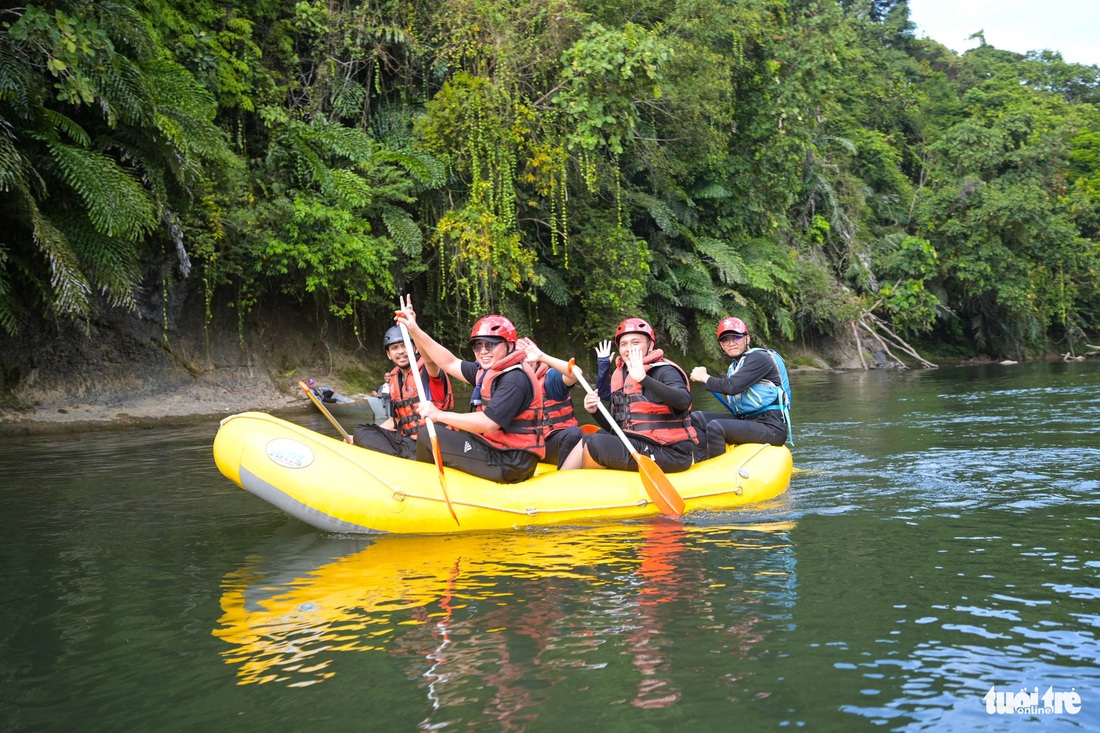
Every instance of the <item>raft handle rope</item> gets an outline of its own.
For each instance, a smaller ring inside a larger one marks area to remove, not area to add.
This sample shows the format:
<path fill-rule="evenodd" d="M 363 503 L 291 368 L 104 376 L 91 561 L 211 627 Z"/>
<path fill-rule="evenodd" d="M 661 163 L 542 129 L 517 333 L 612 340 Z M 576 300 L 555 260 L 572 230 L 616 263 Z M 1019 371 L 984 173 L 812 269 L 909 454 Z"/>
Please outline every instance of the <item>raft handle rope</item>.
<path fill-rule="evenodd" d="M 654 503 L 650 500 L 640 498 L 637 502 L 625 504 L 571 507 L 551 509 L 539 509 L 535 507 L 530 507 L 523 509 L 516 509 L 472 502 L 451 500 L 455 504 L 477 509 L 482 509 L 504 513 L 529 516 L 535 516 L 539 514 L 572 513 L 577 512 L 589 512 L 593 510 L 610 510 L 643 507 Z M 412 493 L 395 491 L 393 495 L 394 500 L 418 499 L 435 502 L 442 502 L 442 498 Z"/>

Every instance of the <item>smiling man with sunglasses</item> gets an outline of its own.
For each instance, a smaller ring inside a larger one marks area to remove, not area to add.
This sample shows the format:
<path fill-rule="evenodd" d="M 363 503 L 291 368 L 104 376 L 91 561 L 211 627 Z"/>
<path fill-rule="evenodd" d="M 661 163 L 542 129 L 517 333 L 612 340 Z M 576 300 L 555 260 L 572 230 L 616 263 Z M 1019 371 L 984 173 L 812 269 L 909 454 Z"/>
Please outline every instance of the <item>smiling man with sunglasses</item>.
<path fill-rule="evenodd" d="M 546 424 L 544 418 L 544 399 L 542 387 L 530 364 L 526 363 L 527 353 L 517 347 L 517 330 L 509 319 L 499 315 L 489 315 L 479 320 L 472 329 L 468 345 L 473 353 L 473 360 L 463 360 L 436 341 L 419 327 L 411 303 L 403 306 L 398 316 L 405 323 L 417 349 L 450 376 L 472 385 L 471 413 L 457 413 L 440 409 L 430 402 L 417 404 L 420 416 L 446 425 L 453 429 L 438 431 L 438 439 L 444 465 L 499 483 L 514 483 L 530 477 L 545 454 Z M 417 460 L 427 462 L 434 461 L 428 441 L 418 441 Z"/>
<path fill-rule="evenodd" d="M 747 326 L 740 318 L 726 317 L 717 326 L 717 337 L 721 350 L 732 360 L 725 377 L 710 376 L 704 366 L 695 366 L 690 375 L 691 380 L 702 383 L 727 408 L 728 412 L 695 411 L 690 418 L 699 438 L 695 456 L 696 463 L 725 453 L 726 446 L 747 443 L 765 443 L 781 446 L 789 439 L 788 412 L 789 396 L 785 392 L 781 362 L 766 349 L 750 348 L 751 337 Z"/>

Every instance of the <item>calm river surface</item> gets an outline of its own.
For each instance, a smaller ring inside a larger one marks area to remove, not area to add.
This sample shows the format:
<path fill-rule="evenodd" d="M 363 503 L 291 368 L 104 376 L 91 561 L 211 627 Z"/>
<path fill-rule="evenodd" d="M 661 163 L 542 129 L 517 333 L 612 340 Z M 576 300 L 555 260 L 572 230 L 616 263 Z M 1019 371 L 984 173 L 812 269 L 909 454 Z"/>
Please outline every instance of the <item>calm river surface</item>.
<path fill-rule="evenodd" d="M 0 731 L 517 731 L 936 730 L 1099 730 L 1100 720 L 1100 361 L 950 368 L 928 371 L 793 375 L 796 473 L 789 491 L 773 503 L 727 514 L 558 530 L 425 538 L 337 536 L 317 532 L 231 484 L 212 463 L 211 445 L 217 425 L 0 439 L 0 570 Z M 1038 692 L 1038 708 L 1022 713 L 996 712 L 997 693 L 1010 708 L 1019 692 Z M 304 409 L 290 418 L 328 433 L 327 423 Z"/>

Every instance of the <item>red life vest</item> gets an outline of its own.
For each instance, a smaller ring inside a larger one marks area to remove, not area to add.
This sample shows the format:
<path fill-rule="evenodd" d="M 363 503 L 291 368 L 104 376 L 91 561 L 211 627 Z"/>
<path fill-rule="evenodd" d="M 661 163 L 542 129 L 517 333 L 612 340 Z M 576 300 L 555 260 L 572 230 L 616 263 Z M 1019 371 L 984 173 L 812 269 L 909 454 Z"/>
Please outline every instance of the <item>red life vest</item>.
<path fill-rule="evenodd" d="M 569 394 L 562 400 L 551 400 L 545 396 L 545 379 L 550 367 L 541 363 L 535 371 L 536 377 L 543 388 L 544 398 L 544 415 L 549 431 L 580 425 L 575 416 L 572 398 Z"/>
<path fill-rule="evenodd" d="M 495 363 L 488 371 L 480 370 L 476 381 L 480 382 L 480 404 L 475 406 L 476 411 L 484 411 L 491 403 L 493 382 L 504 372 L 519 368 L 529 379 L 533 387 L 534 399 L 525 409 L 518 413 L 508 426 L 479 436 L 494 446 L 503 449 L 519 449 L 534 453 L 541 459 L 545 457 L 545 438 L 548 431 L 543 415 L 544 397 L 542 387 L 533 370 L 525 361 L 526 355 L 523 351 L 517 349 L 503 359 Z"/>
<path fill-rule="evenodd" d="M 697 442 L 696 433 L 690 422 L 690 408 L 678 416 L 665 403 L 651 402 L 644 396 L 641 385 L 630 377 L 624 365 L 611 374 L 611 414 L 624 430 L 636 432 L 651 440 L 666 445 L 688 440 Z M 689 384 L 687 374 L 674 362 L 663 360 L 663 350 L 655 349 L 642 357 L 646 372 L 656 366 L 672 366 L 684 377 L 685 387 Z"/>
<path fill-rule="evenodd" d="M 395 366 L 387 375 L 391 399 L 391 413 L 394 419 L 394 429 L 401 435 L 415 439 L 419 429 L 424 423 L 416 408 L 420 400 L 414 380 L 414 373 L 419 373 L 425 388 L 425 393 L 430 399 L 429 377 L 423 359 L 419 358 L 416 363 L 416 370 L 409 369 L 402 380 L 400 368 Z M 454 400 L 448 376 L 441 370 L 440 375 L 444 382 L 446 397 L 442 402 L 434 402 L 440 410 L 449 410 L 453 408 Z"/>

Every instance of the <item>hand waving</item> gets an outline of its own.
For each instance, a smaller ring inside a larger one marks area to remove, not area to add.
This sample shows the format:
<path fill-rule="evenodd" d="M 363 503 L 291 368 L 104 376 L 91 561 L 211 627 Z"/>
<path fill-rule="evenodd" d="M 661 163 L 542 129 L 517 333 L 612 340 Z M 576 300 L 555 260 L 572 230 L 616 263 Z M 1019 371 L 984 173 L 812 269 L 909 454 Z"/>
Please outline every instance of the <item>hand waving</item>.
<path fill-rule="evenodd" d="M 645 377 L 646 373 L 643 360 L 644 354 L 641 346 L 631 346 L 628 350 L 624 360 L 630 377 L 639 384 Z"/>

